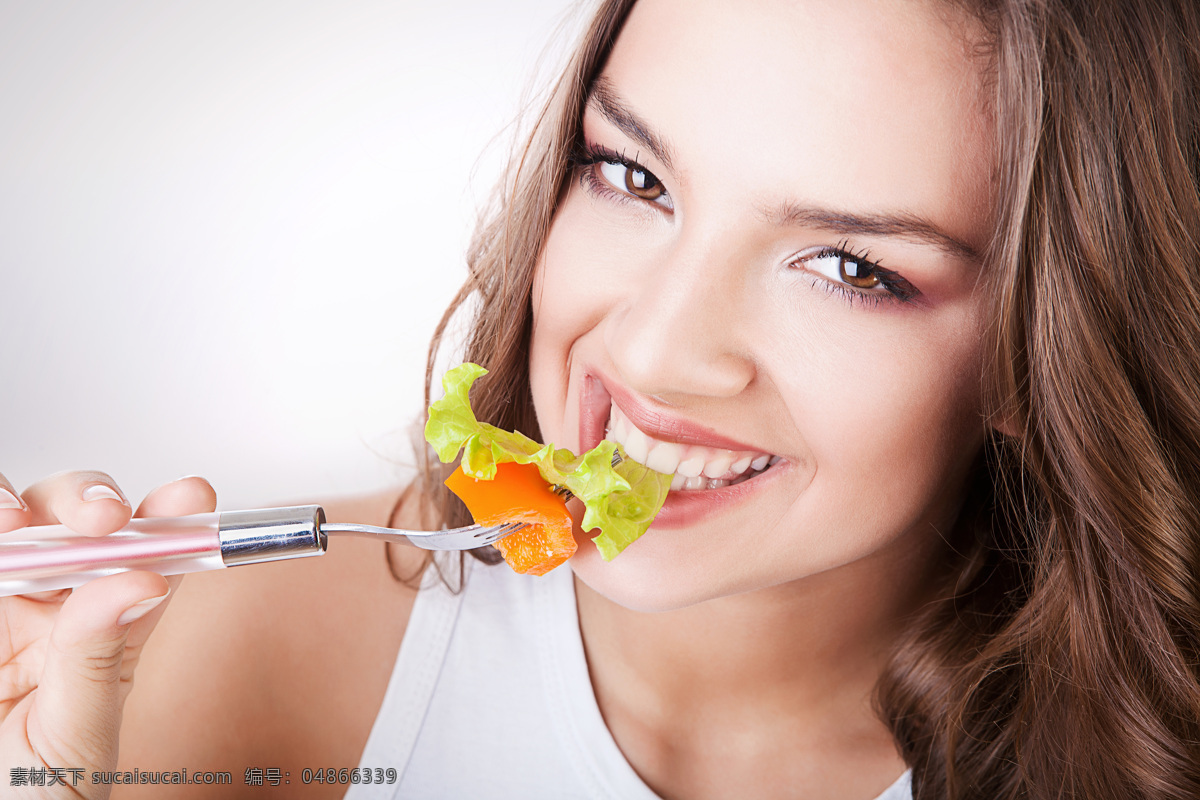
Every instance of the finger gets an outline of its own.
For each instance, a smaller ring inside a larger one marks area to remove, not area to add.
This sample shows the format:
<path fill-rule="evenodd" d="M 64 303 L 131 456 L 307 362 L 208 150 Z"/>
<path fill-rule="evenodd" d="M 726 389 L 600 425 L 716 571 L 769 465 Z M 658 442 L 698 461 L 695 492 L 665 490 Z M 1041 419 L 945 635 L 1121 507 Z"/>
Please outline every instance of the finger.
<path fill-rule="evenodd" d="M 184 574 L 170 576 L 166 578 L 169 588 L 167 601 L 159 604 L 141 618 L 132 623 L 126 642 L 127 648 L 139 648 L 145 643 L 165 612 L 171 601 L 176 595 Z"/>
<path fill-rule="evenodd" d="M 50 636 L 35 704 L 29 720 L 30 739 L 43 758 L 58 758 L 60 763 L 91 764 L 103 768 L 115 761 L 122 701 L 121 680 L 126 638 L 132 623 L 153 611 L 168 595 L 167 579 L 152 572 L 130 572 L 98 579 L 76 589 L 63 605 Z"/>
<path fill-rule="evenodd" d="M 149 493 L 139 506 L 134 517 L 148 517 L 180 516 L 214 511 L 216 507 L 216 494 L 209 482 L 200 476 L 188 476 L 158 487 Z"/>
<path fill-rule="evenodd" d="M 24 527 L 29 524 L 30 516 L 27 506 L 11 483 L 4 475 L 0 473 L 0 532 L 5 532 Z"/>
<path fill-rule="evenodd" d="M 113 479 L 103 472 L 93 471 L 70 471 L 56 474 L 34 484 L 23 493 L 23 497 L 31 512 L 31 525 L 64 524 L 73 530 L 86 535 L 105 535 L 119 529 L 128 523 L 133 509 Z"/>
<path fill-rule="evenodd" d="M 19 596 L 28 600 L 41 603 L 61 603 L 69 594 L 71 590 L 69 587 L 61 589 L 52 589 L 39 592 L 33 592 L 20 595 Z"/>

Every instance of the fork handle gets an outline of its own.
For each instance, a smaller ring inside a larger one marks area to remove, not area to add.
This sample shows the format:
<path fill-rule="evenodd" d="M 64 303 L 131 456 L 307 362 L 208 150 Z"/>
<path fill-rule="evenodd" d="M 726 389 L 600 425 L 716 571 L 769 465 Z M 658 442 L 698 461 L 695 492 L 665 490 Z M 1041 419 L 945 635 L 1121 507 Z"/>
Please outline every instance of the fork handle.
<path fill-rule="evenodd" d="M 76 587 L 97 577 L 132 570 L 146 570 L 169 575 L 324 554 L 328 540 L 321 527 L 325 520 L 321 506 L 304 506 L 243 511 L 216 512 L 180 517 L 135 519 L 116 533 L 100 537 L 82 536 L 63 525 L 38 526 L 0 534 L 0 596 Z"/>

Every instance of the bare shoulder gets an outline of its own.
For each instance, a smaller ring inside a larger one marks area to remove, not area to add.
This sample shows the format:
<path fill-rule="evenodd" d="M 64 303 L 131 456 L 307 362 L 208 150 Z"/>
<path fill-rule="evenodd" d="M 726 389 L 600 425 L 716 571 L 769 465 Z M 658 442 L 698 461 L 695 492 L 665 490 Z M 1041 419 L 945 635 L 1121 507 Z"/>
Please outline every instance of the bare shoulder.
<path fill-rule="evenodd" d="M 424 562 L 424 552 L 392 545 L 390 556 L 383 543 L 357 538 L 336 538 L 324 556 L 187 575 L 143 652 L 126 708 L 121 741 L 121 769 L 151 771 L 204 770 L 230 773 L 232 785 L 193 788 L 192 797 L 271 796 L 271 787 L 247 786 L 244 779 L 247 768 L 277 768 L 292 773 L 292 784 L 278 787 L 279 797 L 341 796 L 345 787 L 300 784 L 303 768 L 355 767 L 383 697 L 416 595 L 415 583 Z M 386 525 L 402 493 L 397 490 L 321 503 L 329 520 Z M 161 796 L 148 785 L 114 793 L 117 798 Z M 413 513 L 402 506 L 394 522 L 405 525 Z"/>

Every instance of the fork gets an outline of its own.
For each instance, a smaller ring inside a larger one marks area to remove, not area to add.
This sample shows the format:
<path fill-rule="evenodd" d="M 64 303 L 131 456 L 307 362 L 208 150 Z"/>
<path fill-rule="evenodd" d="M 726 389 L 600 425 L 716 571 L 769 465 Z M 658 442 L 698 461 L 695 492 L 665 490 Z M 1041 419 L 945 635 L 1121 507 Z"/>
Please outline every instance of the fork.
<path fill-rule="evenodd" d="M 415 546 L 427 550 L 444 550 L 448 551 L 473 549 L 491 544 L 526 527 L 526 523 L 514 522 L 500 525 L 482 526 L 477 524 L 453 529 L 434 531 L 415 531 L 346 523 L 321 523 L 320 528 L 324 534 L 344 534 Z"/>
<path fill-rule="evenodd" d="M 225 567 L 321 555 L 326 552 L 329 535 L 362 536 L 434 550 L 465 550 L 486 546 L 525 527 L 519 522 L 488 526 L 475 525 L 440 531 L 415 531 L 345 523 L 326 523 L 323 508 L 314 505 L 241 511 L 215 512 L 182 517 L 133 519 L 126 527 L 105 537 L 82 536 L 63 525 L 29 527 L 0 535 L 0 596 L 70 588 L 102 576 L 133 570 L 147 570 L 166 575 L 221 569 Z"/>

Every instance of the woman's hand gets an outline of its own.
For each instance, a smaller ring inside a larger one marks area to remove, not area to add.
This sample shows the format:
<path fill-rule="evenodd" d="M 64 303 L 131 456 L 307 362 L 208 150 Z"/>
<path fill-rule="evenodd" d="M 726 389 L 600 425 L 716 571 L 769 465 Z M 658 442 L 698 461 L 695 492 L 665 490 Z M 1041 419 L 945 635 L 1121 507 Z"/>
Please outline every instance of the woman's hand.
<path fill-rule="evenodd" d="M 168 578 L 149 572 L 128 572 L 98 579 L 76 589 L 0 598 L 0 786 L 42 787 L 25 789 L 21 797 L 108 797 L 109 787 L 91 783 L 91 772 L 115 769 L 122 712 L 141 649 L 163 612 L 166 597 L 183 576 Z M 99 472 L 68 472 L 55 475 L 31 486 L 20 498 L 6 478 L 0 474 L 0 533 L 31 525 L 64 524 L 80 534 L 102 536 L 122 528 L 131 519 L 131 507 L 111 477 Z M 134 517 L 175 516 L 214 511 L 216 493 L 203 478 L 188 477 L 158 487 L 143 500 Z"/>

